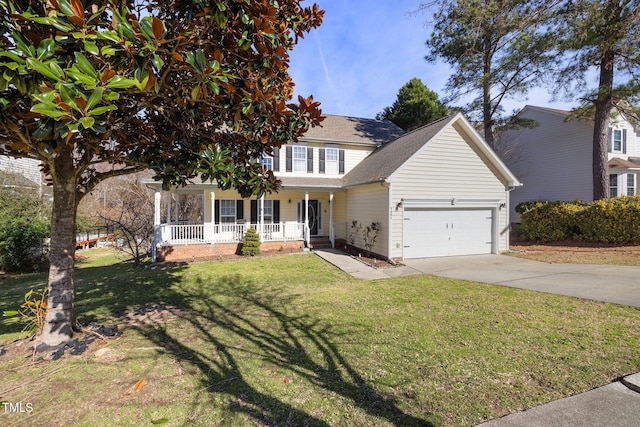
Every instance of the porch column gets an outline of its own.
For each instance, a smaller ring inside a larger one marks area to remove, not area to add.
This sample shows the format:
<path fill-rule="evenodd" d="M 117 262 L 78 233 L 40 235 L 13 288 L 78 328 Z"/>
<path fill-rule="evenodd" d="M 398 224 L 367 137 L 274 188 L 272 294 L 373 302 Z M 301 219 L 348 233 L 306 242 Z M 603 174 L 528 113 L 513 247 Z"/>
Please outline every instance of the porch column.
<path fill-rule="evenodd" d="M 335 248 L 335 237 L 333 221 L 333 200 L 334 196 L 333 192 L 330 192 L 329 204 L 330 206 L 330 225 L 329 223 L 330 231 L 330 239 L 332 247 L 333 248 Z"/>
<path fill-rule="evenodd" d="M 305 191 L 305 212 L 304 225 L 304 229 L 305 239 L 308 247 L 310 244 L 310 240 L 309 219 L 309 193 Z"/>
<path fill-rule="evenodd" d="M 179 203 L 179 199 L 176 199 L 175 202 L 175 222 L 178 223 L 179 223 L 179 210 L 180 206 Z"/>
<path fill-rule="evenodd" d="M 264 221 L 264 195 L 262 195 L 259 200 L 259 211 L 258 220 L 259 224 L 258 225 L 259 229 L 258 232 L 260 237 L 260 241 L 264 243 L 264 225 L 263 227 Z"/>
<path fill-rule="evenodd" d="M 203 190 L 203 225 L 205 232 L 205 239 L 208 239 L 213 246 L 215 238 L 215 194 L 213 190 L 210 190 L 210 194 L 211 202 L 207 207 L 206 202 L 206 190 Z M 209 221 L 206 219 L 209 218 Z"/>
<path fill-rule="evenodd" d="M 157 254 L 157 246 L 160 240 L 160 216 L 161 194 L 161 190 L 156 188 L 154 195 L 154 236 L 152 250 L 152 262 L 156 262 Z"/>
<path fill-rule="evenodd" d="M 173 195 L 171 191 L 169 191 L 167 200 L 167 204 L 166 208 L 167 208 L 166 222 L 167 224 L 171 224 L 171 207 L 173 199 Z"/>

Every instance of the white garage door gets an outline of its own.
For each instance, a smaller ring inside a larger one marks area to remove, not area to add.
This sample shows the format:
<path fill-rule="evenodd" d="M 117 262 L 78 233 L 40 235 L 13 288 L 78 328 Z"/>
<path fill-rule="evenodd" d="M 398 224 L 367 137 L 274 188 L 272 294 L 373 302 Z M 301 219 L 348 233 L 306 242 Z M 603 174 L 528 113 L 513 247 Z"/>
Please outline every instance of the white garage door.
<path fill-rule="evenodd" d="M 492 253 L 492 209 L 440 209 L 406 208 L 404 214 L 403 242 L 405 259 L 431 257 L 479 254 Z"/>

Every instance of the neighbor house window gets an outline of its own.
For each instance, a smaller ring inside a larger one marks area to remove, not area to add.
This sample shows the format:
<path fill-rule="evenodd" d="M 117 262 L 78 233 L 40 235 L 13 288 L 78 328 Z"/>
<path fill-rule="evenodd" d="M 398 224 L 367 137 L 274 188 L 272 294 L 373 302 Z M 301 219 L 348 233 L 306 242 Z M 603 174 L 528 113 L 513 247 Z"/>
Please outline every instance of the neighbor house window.
<path fill-rule="evenodd" d="M 307 147 L 301 146 L 293 146 L 293 172 L 307 172 Z"/>
<path fill-rule="evenodd" d="M 612 147 L 614 152 L 621 152 L 622 150 L 622 130 L 616 129 L 614 129 L 612 135 L 613 136 Z"/>
<path fill-rule="evenodd" d="M 618 175 L 616 174 L 611 174 L 609 175 L 610 185 L 610 197 L 613 198 L 618 196 Z"/>
<path fill-rule="evenodd" d="M 339 174 L 339 150 L 336 148 L 326 148 L 325 153 L 325 172 L 328 174 Z"/>
<path fill-rule="evenodd" d="M 627 174 L 627 195 L 630 196 L 634 196 L 635 194 L 635 178 L 636 178 L 635 174 Z"/>
<path fill-rule="evenodd" d="M 236 223 L 236 200 L 220 200 L 220 223 Z"/>

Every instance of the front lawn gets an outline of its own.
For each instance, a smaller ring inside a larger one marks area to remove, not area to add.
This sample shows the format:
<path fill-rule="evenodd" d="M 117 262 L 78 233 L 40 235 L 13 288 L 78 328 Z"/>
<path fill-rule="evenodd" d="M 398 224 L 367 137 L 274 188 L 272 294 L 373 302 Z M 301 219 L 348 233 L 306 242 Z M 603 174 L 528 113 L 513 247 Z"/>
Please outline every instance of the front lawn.
<path fill-rule="evenodd" d="M 303 425 L 324 426 L 442 425 L 466 426 L 596 387 L 640 370 L 640 309 L 463 281 L 423 276 L 365 282 L 353 279 L 312 254 L 285 255 L 244 260 L 164 266 L 152 269 L 136 268 L 105 251 L 93 250 L 77 268 L 77 311 L 81 323 L 120 324 L 122 337 L 95 340 L 84 352 L 49 362 L 16 355 L 15 344 L 0 350 L 0 401 L 32 405 L 32 412 L 0 413 L 0 425 L 133 426 L 159 424 L 174 426 Z M 0 311 L 16 308 L 27 289 L 44 285 L 43 275 L 0 276 Z M 0 325 L 0 340 L 11 340 L 22 326 L 4 320 Z"/>

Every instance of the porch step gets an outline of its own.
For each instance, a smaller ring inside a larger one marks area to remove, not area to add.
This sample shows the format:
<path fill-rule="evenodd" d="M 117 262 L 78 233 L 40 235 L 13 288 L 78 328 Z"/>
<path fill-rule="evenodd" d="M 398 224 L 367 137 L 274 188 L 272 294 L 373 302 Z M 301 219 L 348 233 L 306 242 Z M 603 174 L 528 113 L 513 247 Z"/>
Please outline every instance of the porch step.
<path fill-rule="evenodd" d="M 331 242 L 328 237 L 320 237 L 316 238 L 311 238 L 310 243 L 312 249 L 325 249 L 332 248 Z"/>

